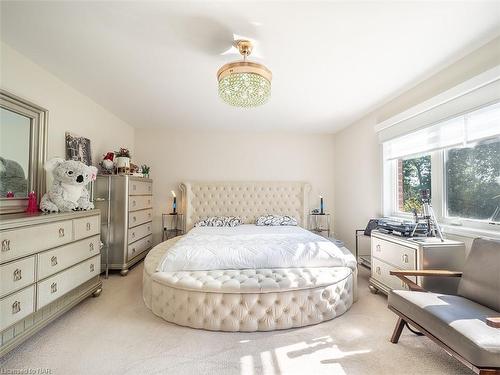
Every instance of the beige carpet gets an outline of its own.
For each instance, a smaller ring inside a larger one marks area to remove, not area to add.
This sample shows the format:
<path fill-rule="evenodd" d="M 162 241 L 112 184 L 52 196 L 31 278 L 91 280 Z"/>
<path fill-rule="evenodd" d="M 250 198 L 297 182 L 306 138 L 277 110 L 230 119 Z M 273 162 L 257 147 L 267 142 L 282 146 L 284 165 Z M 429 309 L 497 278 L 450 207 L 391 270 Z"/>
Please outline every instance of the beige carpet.
<path fill-rule="evenodd" d="M 368 293 L 366 271 L 360 271 L 360 299 L 346 314 L 334 320 L 314 326 L 290 330 L 261 333 L 223 333 L 194 330 L 170 324 L 153 315 L 142 302 L 142 263 L 130 271 L 127 278 L 114 274 L 104 282 L 103 292 L 99 298 L 89 298 L 2 359 L 0 373 L 65 374 L 238 374 L 246 375 L 269 374 L 472 374 L 468 370 L 425 337 L 418 337 L 405 330 L 398 346 L 388 341 L 397 318 L 386 308 L 386 297 L 378 295 Z"/>

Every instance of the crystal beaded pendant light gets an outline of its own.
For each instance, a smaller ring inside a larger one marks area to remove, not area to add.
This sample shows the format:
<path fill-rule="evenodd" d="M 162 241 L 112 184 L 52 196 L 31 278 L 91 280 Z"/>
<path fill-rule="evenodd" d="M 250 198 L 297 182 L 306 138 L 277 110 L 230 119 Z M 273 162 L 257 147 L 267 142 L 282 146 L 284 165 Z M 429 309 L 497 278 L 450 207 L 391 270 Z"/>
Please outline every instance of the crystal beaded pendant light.
<path fill-rule="evenodd" d="M 243 57 L 243 61 L 234 62 L 226 64 L 218 70 L 217 75 L 219 86 L 219 96 L 227 103 L 233 106 L 242 107 L 254 107 L 266 103 L 270 96 L 272 75 L 271 71 L 261 64 L 252 62 L 247 62 L 246 59 L 252 50 L 252 45 L 250 41 L 246 40 L 239 40 L 234 43 Z"/>

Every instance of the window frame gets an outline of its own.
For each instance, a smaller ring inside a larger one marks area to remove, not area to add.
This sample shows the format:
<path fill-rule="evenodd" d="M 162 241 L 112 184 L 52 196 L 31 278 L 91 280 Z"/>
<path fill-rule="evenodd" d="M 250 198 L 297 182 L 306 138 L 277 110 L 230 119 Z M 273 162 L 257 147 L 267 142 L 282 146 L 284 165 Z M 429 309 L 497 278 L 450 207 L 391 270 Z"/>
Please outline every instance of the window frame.
<path fill-rule="evenodd" d="M 445 171 L 446 161 L 446 150 L 442 150 L 432 151 L 423 155 L 431 155 L 431 201 L 437 219 L 440 225 L 445 227 L 450 232 L 462 233 L 466 232 L 472 235 L 492 235 L 496 237 L 500 237 L 500 223 L 492 223 L 486 220 L 482 220 L 458 217 L 451 217 L 447 216 L 446 175 Z M 399 211 L 398 192 L 398 175 L 397 168 L 398 159 L 392 160 L 383 160 L 383 210 L 384 216 L 408 220 L 413 220 L 413 214 Z"/>

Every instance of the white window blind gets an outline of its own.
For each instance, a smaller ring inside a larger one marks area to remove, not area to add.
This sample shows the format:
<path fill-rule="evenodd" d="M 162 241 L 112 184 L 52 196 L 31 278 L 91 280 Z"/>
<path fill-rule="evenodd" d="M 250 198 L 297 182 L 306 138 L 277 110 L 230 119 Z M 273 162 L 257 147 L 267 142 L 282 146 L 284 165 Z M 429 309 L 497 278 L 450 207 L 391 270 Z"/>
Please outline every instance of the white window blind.
<path fill-rule="evenodd" d="M 469 80 L 438 95 L 412 107 L 376 125 L 375 130 L 378 134 L 381 143 L 397 138 L 451 119 L 464 114 L 472 112 L 489 104 L 500 102 L 500 65 L 497 66 Z"/>
<path fill-rule="evenodd" d="M 496 136 L 500 136 L 500 102 L 499 102 L 465 114 L 410 133 L 387 141 L 383 143 L 384 160 L 389 160 L 426 153 L 442 149 L 459 146 L 466 146 L 478 141 Z"/>
<path fill-rule="evenodd" d="M 500 134 L 500 102 L 497 104 L 485 107 L 479 110 L 472 112 L 465 116 L 466 125 L 465 128 L 466 133 L 465 138 L 466 142 L 471 142 L 491 137 Z"/>

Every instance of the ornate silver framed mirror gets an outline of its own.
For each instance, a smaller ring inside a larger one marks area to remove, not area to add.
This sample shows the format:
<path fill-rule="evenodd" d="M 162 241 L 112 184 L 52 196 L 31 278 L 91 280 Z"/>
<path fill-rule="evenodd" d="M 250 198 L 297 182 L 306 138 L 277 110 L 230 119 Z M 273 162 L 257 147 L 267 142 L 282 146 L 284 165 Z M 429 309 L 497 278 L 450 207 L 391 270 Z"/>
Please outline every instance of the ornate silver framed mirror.
<path fill-rule="evenodd" d="M 28 194 L 33 190 L 36 194 L 38 204 L 45 191 L 45 172 L 43 167 L 46 157 L 47 142 L 48 110 L 0 89 L 0 214 L 23 212 L 27 208 Z"/>

